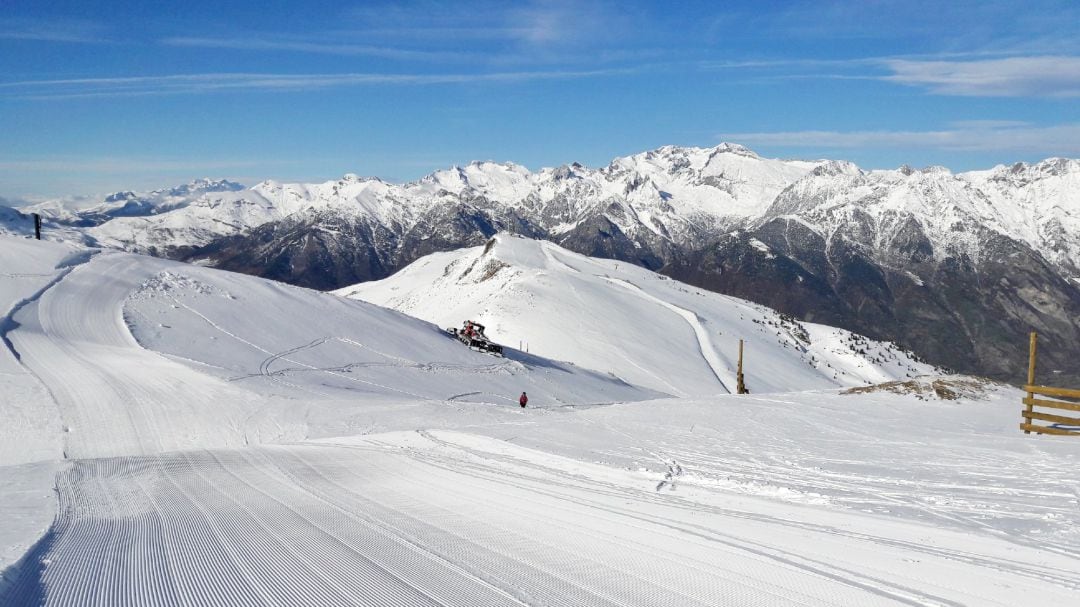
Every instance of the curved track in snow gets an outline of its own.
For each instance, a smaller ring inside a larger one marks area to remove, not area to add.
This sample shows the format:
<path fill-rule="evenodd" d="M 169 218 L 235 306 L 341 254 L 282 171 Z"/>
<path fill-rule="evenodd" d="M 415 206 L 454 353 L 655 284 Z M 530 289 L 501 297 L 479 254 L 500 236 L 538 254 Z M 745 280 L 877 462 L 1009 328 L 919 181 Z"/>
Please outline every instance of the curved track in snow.
<path fill-rule="evenodd" d="M 694 332 L 698 343 L 700 354 L 712 371 L 716 379 L 727 393 L 733 393 L 723 378 L 728 377 L 728 382 L 734 381 L 727 364 L 718 356 L 707 331 L 695 313 L 649 294 L 633 283 L 620 279 L 608 277 L 603 277 L 608 281 L 629 290 L 637 295 L 665 308 L 670 310 L 684 319 Z"/>
<path fill-rule="evenodd" d="M 14 318 L 21 328 L 6 335 L 23 363 L 50 389 L 65 425 L 65 457 L 84 458 L 126 454 L 144 454 L 199 446 L 238 446 L 245 443 L 236 423 L 251 406 L 251 394 L 138 346 L 122 318 L 123 302 L 132 291 L 162 268 L 165 262 L 122 254 L 102 254 L 73 269 L 16 312 Z"/>

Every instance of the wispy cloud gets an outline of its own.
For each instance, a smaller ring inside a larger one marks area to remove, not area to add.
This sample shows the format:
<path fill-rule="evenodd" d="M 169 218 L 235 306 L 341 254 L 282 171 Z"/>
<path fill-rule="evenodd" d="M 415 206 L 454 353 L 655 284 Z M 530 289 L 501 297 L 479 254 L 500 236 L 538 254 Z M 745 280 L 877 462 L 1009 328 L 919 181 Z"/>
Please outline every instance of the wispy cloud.
<path fill-rule="evenodd" d="M 17 208 L 30 204 L 32 201 L 22 197 L 0 196 L 0 207 Z"/>
<path fill-rule="evenodd" d="M 786 43 L 817 45 L 822 42 L 870 40 L 876 42 L 917 41 L 916 49 L 1004 51 L 1010 54 L 1045 54 L 1050 47 L 1068 53 L 1076 52 L 1080 30 L 1080 8 L 1074 0 L 1031 0 L 1021 3 L 1010 0 L 954 0 L 947 2 L 932 0 L 877 0 L 858 2 L 847 0 L 790 0 L 764 9 L 761 3 L 725 3 L 724 9 L 706 19 L 707 29 L 715 39 L 771 39 Z"/>
<path fill-rule="evenodd" d="M 1068 98 L 1080 96 L 1080 56 L 1001 56 L 997 53 L 967 52 L 931 56 L 883 57 L 861 57 L 837 59 L 817 59 L 795 58 L 707 61 L 697 63 L 701 69 L 751 72 L 756 80 L 839 79 L 876 80 L 925 89 L 931 94 L 957 96 L 993 97 L 1037 97 Z"/>
<path fill-rule="evenodd" d="M 588 78 L 632 73 L 631 69 L 574 70 L 475 73 L 411 74 L 346 73 L 342 74 L 271 74 L 221 73 L 160 76 L 116 77 L 0 82 L 0 96 L 34 99 L 57 99 L 94 97 L 193 94 L 234 91 L 301 91 L 339 87 L 389 85 L 429 85 L 475 83 L 509 83 L 545 80 Z"/>
<path fill-rule="evenodd" d="M 207 48 L 270 53 L 296 53 L 370 57 L 397 61 L 434 62 L 468 62 L 491 65 L 528 64 L 595 64 L 654 57 L 660 50 L 642 46 L 636 38 L 642 27 L 635 27 L 631 12 L 617 4 L 606 2 L 583 3 L 566 0 L 537 0 L 521 3 L 505 3 L 476 0 L 447 6 L 424 2 L 396 2 L 392 4 L 370 4 L 347 11 L 338 28 L 301 32 L 234 31 L 215 35 L 181 35 L 162 38 L 160 44 L 174 47 Z"/>
<path fill-rule="evenodd" d="M 154 159 L 119 157 L 77 158 L 56 157 L 40 159 L 0 159 L 0 171 L 41 172 L 85 172 L 122 174 L 153 171 L 164 172 L 208 171 L 255 167 L 271 163 L 267 161 L 237 160 Z"/>
<path fill-rule="evenodd" d="M 1003 150 L 1044 154 L 1058 154 L 1071 155 L 1080 154 L 1080 122 L 1047 126 L 1038 126 L 1016 121 L 969 121 L 951 124 L 947 129 L 922 131 L 886 130 L 838 131 L 813 130 L 776 132 L 724 133 L 719 139 L 754 145 L 769 145 L 789 147 L 828 149 L 845 148 L 854 149 L 925 148 L 952 151 L 976 151 L 999 152 Z"/>
<path fill-rule="evenodd" d="M 990 96 L 1075 97 L 1080 96 L 1080 56 L 1036 56 L 1032 57 L 1015 57 L 975 61 L 925 61 L 891 60 L 886 64 L 894 73 L 882 79 L 904 85 L 924 87 L 934 94 L 966 96 Z"/>
<path fill-rule="evenodd" d="M 465 40 L 501 40 L 539 47 L 549 47 L 584 44 L 592 46 L 610 43 L 633 34 L 631 11 L 619 3 L 598 1 L 584 3 L 571 0 L 532 0 L 516 3 L 507 3 L 488 0 L 473 0 L 445 5 L 422 2 L 369 3 L 348 11 L 348 21 L 368 36 L 389 36 L 399 40 L 403 38 L 428 42 L 439 41 L 459 42 Z"/>
<path fill-rule="evenodd" d="M 0 18 L 0 40 L 15 40 L 49 42 L 101 44 L 110 42 L 105 29 L 101 24 L 94 22 L 81 20 L 61 19 L 46 20 L 18 18 Z"/>
<path fill-rule="evenodd" d="M 272 38 L 246 37 L 212 38 L 208 37 L 174 37 L 162 39 L 162 44 L 171 46 L 242 50 L 249 51 L 272 51 L 309 53 L 351 56 L 367 56 L 398 60 L 435 61 L 453 60 L 458 61 L 480 58 L 479 54 L 447 51 L 418 50 L 385 46 L 292 39 L 276 36 Z"/>

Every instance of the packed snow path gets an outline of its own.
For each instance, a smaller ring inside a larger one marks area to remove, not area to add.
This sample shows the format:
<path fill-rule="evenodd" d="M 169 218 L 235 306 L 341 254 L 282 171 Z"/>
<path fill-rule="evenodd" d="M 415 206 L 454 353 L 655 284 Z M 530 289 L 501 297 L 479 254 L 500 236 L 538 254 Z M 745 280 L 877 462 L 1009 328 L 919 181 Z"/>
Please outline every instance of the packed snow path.
<path fill-rule="evenodd" d="M 727 393 L 732 393 L 728 385 L 736 382 L 729 365 L 718 356 L 708 332 L 702 324 L 701 319 L 693 312 L 660 299 L 647 293 L 636 285 L 626 280 L 611 278 L 606 278 L 610 282 L 623 287 L 637 295 L 671 311 L 679 316 L 691 327 L 698 342 L 698 348 L 702 357 L 710 368 L 721 388 Z"/>
<path fill-rule="evenodd" d="M 535 461 L 536 452 L 469 435 L 425 432 L 390 434 L 338 445 L 314 444 L 225 451 L 203 451 L 75 462 L 57 478 L 61 510 L 57 522 L 31 555 L 41 566 L 24 568 L 7 597 L 9 604 L 82 605 L 533 605 L 614 606 L 645 605 L 1016 605 L 1024 589 L 1004 590 L 1002 584 L 1046 583 L 1063 604 L 1074 595 L 1056 585 L 1080 585 L 1080 572 L 1034 562 L 1046 556 L 1035 551 L 984 543 L 954 544 L 947 533 L 924 545 L 915 528 L 885 523 L 869 534 L 857 524 L 832 525 L 826 513 L 794 518 L 720 507 L 703 507 L 622 483 L 619 478 L 592 479 Z M 965 592 L 952 587 L 957 580 L 965 580 Z"/>
<path fill-rule="evenodd" d="M 22 361 L 48 388 L 65 422 L 65 458 L 81 458 L 120 454 L 139 454 L 197 446 L 224 446 L 245 444 L 237 422 L 253 407 L 252 395 L 141 347 L 134 341 L 122 317 L 122 305 L 127 296 L 144 280 L 161 270 L 167 263 L 131 255 L 101 255 L 69 272 L 13 315 L 20 328 L 7 336 Z"/>

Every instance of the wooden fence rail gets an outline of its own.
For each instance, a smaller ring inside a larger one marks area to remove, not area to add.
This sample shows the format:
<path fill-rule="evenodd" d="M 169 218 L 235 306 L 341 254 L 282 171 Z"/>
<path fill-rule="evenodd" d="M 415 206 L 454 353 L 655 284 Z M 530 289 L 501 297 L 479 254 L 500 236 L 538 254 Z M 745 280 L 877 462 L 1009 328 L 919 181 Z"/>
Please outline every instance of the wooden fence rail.
<path fill-rule="evenodd" d="M 1028 394 L 1022 401 L 1027 407 L 1021 412 L 1024 420 L 1019 427 L 1027 434 L 1034 432 L 1041 434 L 1066 435 L 1080 436 L 1080 418 L 1035 411 L 1033 407 L 1042 407 L 1059 410 L 1080 412 L 1080 390 L 1035 385 L 1035 363 L 1037 347 L 1037 335 L 1033 331 L 1030 336 L 1028 380 L 1023 389 Z M 1033 424 L 1034 420 L 1049 422 L 1056 425 L 1050 426 Z M 1036 395 L 1042 396 L 1050 398 L 1036 398 Z"/>

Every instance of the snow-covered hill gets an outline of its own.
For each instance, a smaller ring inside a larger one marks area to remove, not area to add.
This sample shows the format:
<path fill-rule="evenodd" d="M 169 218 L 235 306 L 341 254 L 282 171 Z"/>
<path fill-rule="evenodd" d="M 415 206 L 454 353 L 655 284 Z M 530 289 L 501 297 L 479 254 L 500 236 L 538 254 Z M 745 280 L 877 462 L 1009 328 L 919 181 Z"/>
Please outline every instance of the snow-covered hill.
<path fill-rule="evenodd" d="M 387 279 L 360 284 L 337 291 L 342 295 L 386 306 L 447 327 L 460 326 L 466 318 L 486 324 L 489 337 L 515 348 L 527 344 L 529 351 L 621 377 L 628 382 L 680 396 L 734 392 L 739 339 L 745 339 L 746 383 L 753 392 L 774 392 L 862 385 L 929 373 L 934 370 L 890 344 L 876 342 L 833 327 L 799 322 L 759 305 L 695 288 L 628 263 L 588 258 L 548 242 L 517 237 L 503 233 L 484 246 L 426 256 Z"/>
<path fill-rule="evenodd" d="M 504 360 L 467 350 L 433 325 L 370 304 L 245 276 L 119 252 L 0 236 L 0 605 L 11 605 L 579 605 L 587 607 L 746 604 L 876 606 L 915 605 L 1072 605 L 1080 592 L 1077 495 L 1065 489 L 1080 484 L 1074 438 L 1024 436 L 1017 428 L 1020 392 L 976 380 L 934 379 L 893 384 L 884 391 L 819 391 L 667 400 L 606 374 L 512 350 Z M 711 296 L 551 248 L 514 241 L 502 256 L 526 273 L 525 282 L 506 281 L 519 300 L 554 289 L 555 278 L 581 289 L 580 306 L 631 307 L 708 341 L 753 326 L 755 306 L 729 303 L 720 308 L 745 311 L 738 321 L 706 306 L 695 317 L 690 301 Z M 755 364 L 774 364 L 777 375 L 799 368 L 768 327 L 747 349 L 752 381 Z M 513 269 L 478 265 L 463 280 L 489 284 Z M 708 364 L 726 364 L 727 346 L 697 353 Z M 523 388 L 533 397 L 525 410 L 512 401 Z"/>
<path fill-rule="evenodd" d="M 437 327 L 379 307 L 261 279 L 148 257 L 1 236 L 0 267 L 22 270 L 2 276 L 0 333 L 7 347 L 0 354 L 8 390 L 27 394 L 0 408 L 0 424 L 6 431 L 0 446 L 0 462 L 9 464 L 42 459 L 42 454 L 73 458 L 148 454 L 175 449 L 221 447 L 339 434 L 368 424 L 366 408 L 378 401 L 515 403 L 520 391 L 528 391 L 536 408 L 653 398 L 662 394 L 628 385 L 617 379 L 528 355 L 512 353 L 503 360 L 472 352 L 450 339 Z M 371 425 L 381 428 L 390 417 Z"/>

